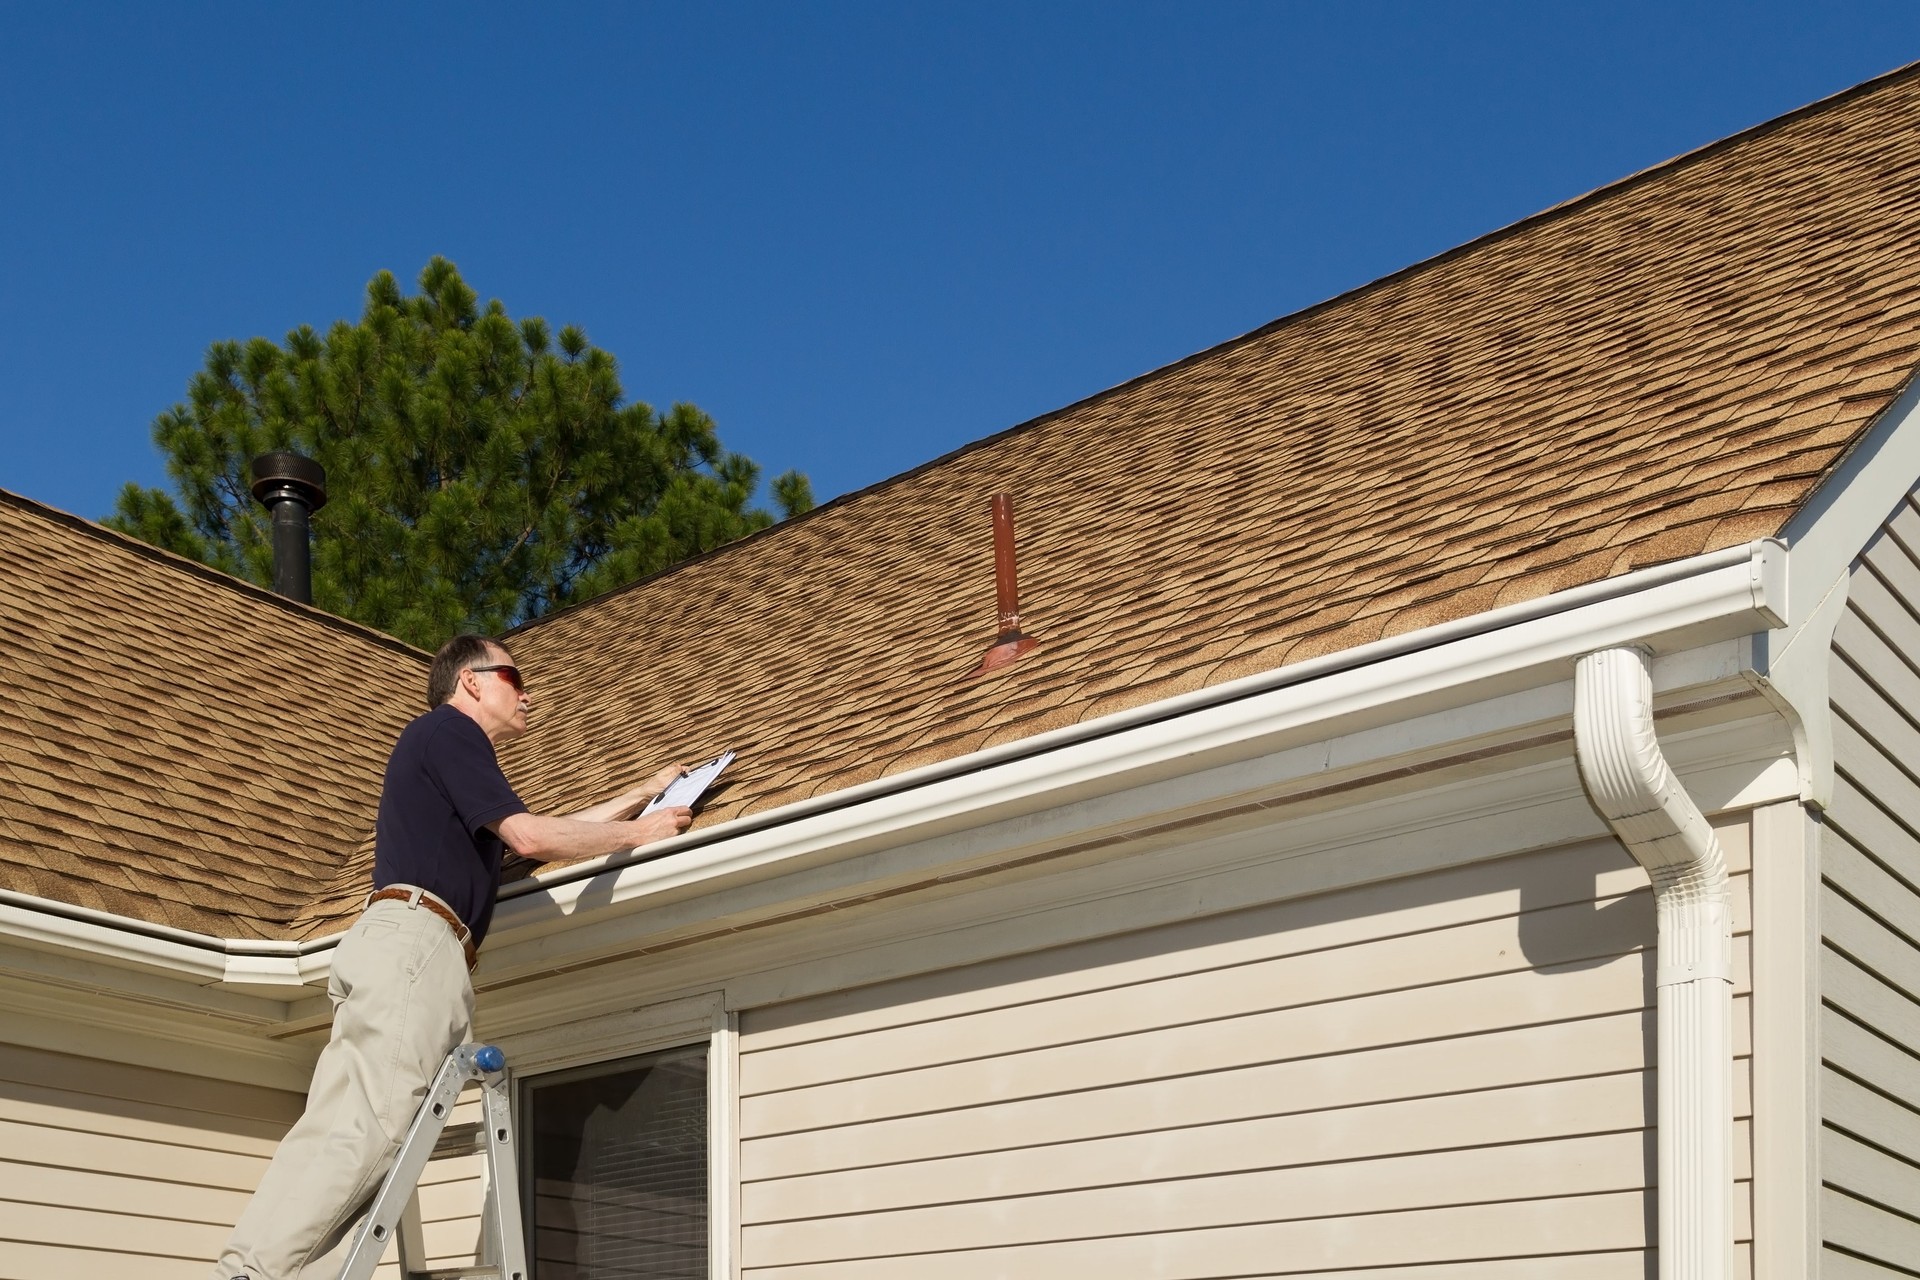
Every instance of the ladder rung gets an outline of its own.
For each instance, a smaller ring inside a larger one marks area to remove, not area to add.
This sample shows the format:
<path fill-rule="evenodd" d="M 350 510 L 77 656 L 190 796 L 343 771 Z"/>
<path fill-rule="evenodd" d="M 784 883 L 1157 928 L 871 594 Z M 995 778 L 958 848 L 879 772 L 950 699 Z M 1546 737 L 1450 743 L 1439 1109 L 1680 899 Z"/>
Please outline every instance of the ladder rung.
<path fill-rule="evenodd" d="M 407 1280 L 499 1280 L 503 1270 L 497 1266 L 472 1267 L 437 1269 L 407 1272 Z"/>
<path fill-rule="evenodd" d="M 474 1154 L 485 1150 L 485 1132 L 483 1124 L 476 1122 L 458 1124 L 447 1124 L 435 1144 L 431 1159 L 437 1159 Z"/>

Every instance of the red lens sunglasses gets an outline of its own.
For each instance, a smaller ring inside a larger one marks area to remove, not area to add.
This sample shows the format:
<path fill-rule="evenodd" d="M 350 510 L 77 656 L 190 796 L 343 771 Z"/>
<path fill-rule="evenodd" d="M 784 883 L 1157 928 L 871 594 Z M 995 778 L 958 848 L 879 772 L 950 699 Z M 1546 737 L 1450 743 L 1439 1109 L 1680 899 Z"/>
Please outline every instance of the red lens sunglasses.
<path fill-rule="evenodd" d="M 505 664 L 474 666 L 467 669 L 477 673 L 490 672 L 498 672 L 517 692 L 524 693 L 524 684 L 521 674 L 516 666 Z"/>

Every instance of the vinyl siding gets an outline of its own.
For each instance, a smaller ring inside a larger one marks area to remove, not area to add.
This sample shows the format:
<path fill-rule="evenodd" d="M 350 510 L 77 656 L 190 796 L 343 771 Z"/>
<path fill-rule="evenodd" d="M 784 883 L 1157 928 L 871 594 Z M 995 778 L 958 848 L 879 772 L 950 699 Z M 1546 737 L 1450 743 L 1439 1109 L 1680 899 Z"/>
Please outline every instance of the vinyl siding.
<path fill-rule="evenodd" d="M 281 1135 L 299 1112 L 302 1099 L 294 1094 L 18 1047 L 0 1046 L 0 1280 L 123 1280 L 131 1275 L 153 1280 L 203 1280 Z"/>
<path fill-rule="evenodd" d="M 297 1094 L 15 1046 L 0 1046 L 0 1280 L 123 1280 L 131 1275 L 156 1280 L 203 1280 L 287 1128 L 299 1115 L 305 1100 Z M 431 1164 L 421 1183 L 422 1227 L 435 1266 L 470 1264 L 478 1237 L 483 1160 L 473 1157 Z M 398 1280 L 398 1266 L 391 1250 L 378 1276 Z M 468 1101 L 454 1119 L 477 1118 L 477 1102 Z"/>
<path fill-rule="evenodd" d="M 1185 1278 L 1362 1272 L 1371 1279 L 1645 1277 L 1651 1204 L 1651 898 L 1644 876 L 1611 840 L 1538 853 L 1056 948 L 758 1010 L 740 1019 L 742 1273 L 765 1280 L 1060 1276 Z M 1748 1274 L 1749 1189 L 1746 822 L 1718 823 L 1736 872 L 1738 1274 Z"/>
<path fill-rule="evenodd" d="M 1849 577 L 1847 607 L 1836 629 L 1830 672 L 1836 769 L 1835 795 L 1821 832 L 1821 1230 L 1827 1275 L 1852 1277 L 1920 1275 L 1920 836 L 1920 613 L 1920 517 L 1911 495 L 1869 545 Z"/>

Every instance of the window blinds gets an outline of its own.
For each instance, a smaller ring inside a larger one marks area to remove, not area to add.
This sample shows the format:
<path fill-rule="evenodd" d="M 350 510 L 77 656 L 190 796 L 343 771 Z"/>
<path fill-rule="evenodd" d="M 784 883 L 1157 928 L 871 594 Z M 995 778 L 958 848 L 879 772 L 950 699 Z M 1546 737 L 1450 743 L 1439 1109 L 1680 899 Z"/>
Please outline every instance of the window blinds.
<path fill-rule="evenodd" d="M 707 1149 L 707 1051 L 702 1045 L 528 1081 L 525 1097 L 531 1148 L 532 1253 L 536 1280 L 706 1280 L 708 1268 Z"/>

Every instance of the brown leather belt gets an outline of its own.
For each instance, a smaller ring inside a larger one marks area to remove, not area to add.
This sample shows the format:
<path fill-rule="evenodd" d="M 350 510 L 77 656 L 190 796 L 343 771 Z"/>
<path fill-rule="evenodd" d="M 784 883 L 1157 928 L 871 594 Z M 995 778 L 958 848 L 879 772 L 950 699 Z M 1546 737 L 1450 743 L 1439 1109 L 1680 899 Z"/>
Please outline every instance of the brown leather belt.
<path fill-rule="evenodd" d="M 468 971 L 472 972 L 477 964 L 477 950 L 471 940 L 470 930 L 454 911 L 438 898 L 424 890 L 413 887 L 394 886 L 372 892 L 366 900 L 367 905 L 380 901 L 406 901 L 411 906 L 423 907 L 447 923 L 462 946 Z"/>

